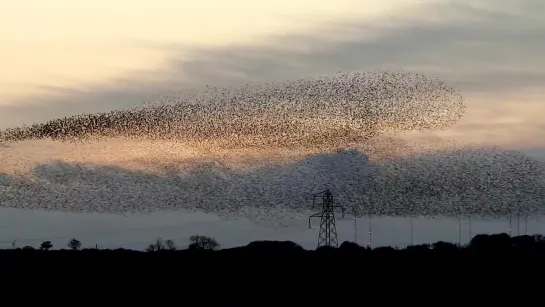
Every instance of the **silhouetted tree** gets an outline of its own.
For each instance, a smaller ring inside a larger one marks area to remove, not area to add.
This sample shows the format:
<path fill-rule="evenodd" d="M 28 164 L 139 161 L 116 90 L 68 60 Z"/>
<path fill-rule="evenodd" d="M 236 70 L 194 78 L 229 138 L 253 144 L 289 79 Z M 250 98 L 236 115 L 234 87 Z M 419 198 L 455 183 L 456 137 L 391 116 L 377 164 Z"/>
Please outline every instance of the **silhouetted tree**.
<path fill-rule="evenodd" d="M 46 251 L 50 250 L 53 246 L 51 242 L 49 241 L 45 241 L 41 243 L 40 249 Z"/>
<path fill-rule="evenodd" d="M 394 254 L 400 250 L 390 246 L 380 246 L 382 247 L 377 247 L 373 249 L 373 254 L 376 255 L 387 255 Z"/>
<path fill-rule="evenodd" d="M 432 247 L 434 251 L 440 252 L 444 252 L 448 253 L 453 252 L 458 250 L 458 246 L 456 244 L 449 242 L 442 241 L 438 241 L 438 242 L 432 244 Z"/>
<path fill-rule="evenodd" d="M 324 245 L 325 246 L 321 246 L 316 249 L 315 252 L 319 254 L 332 254 L 336 252 L 337 250 L 337 248 L 336 247 Z"/>
<path fill-rule="evenodd" d="M 246 250 L 257 253 L 263 253 L 267 254 L 276 253 L 293 253 L 302 252 L 305 250 L 301 246 L 291 241 L 255 241 L 250 243 L 246 246 Z"/>
<path fill-rule="evenodd" d="M 177 248 L 175 244 L 172 239 L 171 241 L 170 239 L 165 241 L 165 245 L 166 249 L 170 251 L 174 251 L 178 249 Z"/>
<path fill-rule="evenodd" d="M 512 249 L 514 246 L 511 237 L 505 233 L 500 234 L 494 234 L 490 235 L 484 234 L 480 234 L 473 237 L 469 244 L 469 248 L 473 250 L 485 252 L 493 252 L 506 251 Z"/>
<path fill-rule="evenodd" d="M 301 256 L 336 257 L 344 257 L 344 259 L 361 259 L 360 257 L 419 256 L 440 256 L 451 255 L 495 257 L 499 255 L 528 255 L 545 256 L 545 238 L 540 235 L 527 235 L 512 237 L 505 233 L 488 235 L 484 234 L 474 236 L 470 244 L 461 246 L 449 242 L 439 241 L 432 244 L 423 244 L 405 247 L 387 247 L 367 248 L 348 241 L 341 244 L 340 248 L 322 247 L 310 252 L 292 241 L 254 241 L 245 246 L 223 249 L 209 254 L 219 258 L 223 256 L 233 259 L 241 255 L 257 256 L 262 255 L 272 255 L 281 256 L 292 255 L 297 257 Z M 153 253 L 151 259 L 156 262 L 158 258 L 169 259 L 178 259 L 184 255 L 201 257 L 207 255 L 207 251 L 216 249 L 220 246 L 215 239 L 200 235 L 195 235 L 190 238 L 189 252 L 176 253 L 167 251 L 173 251 L 177 249 L 172 239 L 163 241 L 160 237 L 146 249 Z M 44 256 L 49 259 L 57 255 L 66 255 L 66 253 L 53 251 L 46 253 L 36 252 L 33 246 L 25 246 L 11 250 L 0 250 L 0 256 L 20 253 L 25 257 L 39 257 Z M 82 255 L 95 255 L 99 254 L 121 256 L 136 256 L 142 253 L 125 249 L 105 250 L 83 249 L 82 253 L 68 253 L 76 258 Z M 73 238 L 67 245 L 71 250 L 81 250 L 81 243 Z M 50 241 L 45 241 L 40 245 L 39 250 L 49 250 L 53 246 Z M 169 257 L 174 254 L 177 257 Z"/>
<path fill-rule="evenodd" d="M 78 240 L 74 238 L 72 239 L 71 239 L 67 245 L 70 249 L 75 250 L 79 250 L 81 247 L 81 242 Z"/>
<path fill-rule="evenodd" d="M 340 246 L 339 248 L 344 251 L 358 251 L 364 248 L 361 247 L 361 246 L 356 243 L 349 241 L 344 241 Z"/>
<path fill-rule="evenodd" d="M 417 245 L 413 245 L 407 246 L 405 250 L 410 253 L 417 254 L 424 254 L 430 251 L 432 246 L 430 245 L 432 244 L 419 244 Z"/>
<path fill-rule="evenodd" d="M 188 247 L 189 249 L 194 250 L 216 250 L 220 246 L 218 242 L 214 239 L 210 237 L 198 235 L 195 235 L 190 237 L 190 242 L 191 242 Z"/>
<path fill-rule="evenodd" d="M 148 252 L 156 252 L 160 251 L 165 250 L 165 244 L 161 238 L 158 238 L 154 244 L 150 244 L 146 250 Z"/>
<path fill-rule="evenodd" d="M 521 235 L 523 236 L 518 236 L 512 237 L 511 241 L 516 248 L 524 249 L 528 250 L 534 248 L 536 244 L 535 238 L 533 236 L 527 235 Z"/>

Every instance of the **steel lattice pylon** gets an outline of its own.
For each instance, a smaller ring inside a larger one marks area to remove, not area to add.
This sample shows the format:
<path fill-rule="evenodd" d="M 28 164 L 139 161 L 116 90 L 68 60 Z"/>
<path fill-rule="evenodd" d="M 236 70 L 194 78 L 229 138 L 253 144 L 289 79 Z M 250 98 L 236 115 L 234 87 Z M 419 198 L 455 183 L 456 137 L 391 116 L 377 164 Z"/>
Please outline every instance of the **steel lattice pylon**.
<path fill-rule="evenodd" d="M 320 228 L 318 242 L 318 247 L 326 246 L 333 247 L 338 247 L 338 243 L 335 219 L 334 208 L 342 208 L 342 206 L 334 205 L 334 201 L 332 193 L 328 190 L 324 191 L 316 194 L 315 193 L 313 201 L 313 205 L 315 205 L 315 201 L 317 197 L 322 197 L 322 211 L 313 215 L 309 216 L 309 230 L 311 227 L 311 219 L 318 217 L 321 219 L 320 224 Z"/>

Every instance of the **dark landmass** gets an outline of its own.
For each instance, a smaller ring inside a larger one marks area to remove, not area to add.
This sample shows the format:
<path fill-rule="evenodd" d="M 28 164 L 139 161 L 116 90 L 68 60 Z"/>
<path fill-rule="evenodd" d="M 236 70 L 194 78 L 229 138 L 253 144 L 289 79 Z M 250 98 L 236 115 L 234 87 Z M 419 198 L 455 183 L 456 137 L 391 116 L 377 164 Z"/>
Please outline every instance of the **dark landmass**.
<path fill-rule="evenodd" d="M 504 299 L 506 294 L 498 290 L 512 280 L 521 280 L 522 284 L 516 283 L 505 291 L 512 296 L 517 287 L 524 285 L 524 293 L 540 293 L 541 283 L 527 282 L 540 275 L 545 248 L 545 237 L 538 235 L 510 237 L 506 234 L 476 235 L 469 244 L 462 246 L 447 242 L 410 246 L 406 248 L 387 247 L 367 248 L 346 241 L 337 248 L 320 248 L 308 251 L 292 241 L 257 241 L 241 247 L 214 250 L 220 246 L 213 238 L 193 236 L 187 249 L 177 250 L 169 241 L 151 243 L 146 251 L 127 250 L 81 249 L 79 242 L 71 240 L 66 250 L 52 250 L 50 244 L 42 243 L 42 250 L 30 247 L 0 250 L 1 277 L 11 286 L 23 287 L 29 295 L 29 282 L 43 289 L 81 294 L 83 299 L 92 298 L 107 301 L 119 298 L 126 303 L 133 302 L 141 304 L 152 295 L 155 304 L 160 302 L 171 303 L 175 295 L 184 296 L 184 305 L 221 306 L 258 306 L 276 299 L 279 303 L 272 306 L 284 306 L 283 301 L 304 301 L 322 306 L 324 299 L 349 303 L 373 293 L 382 294 L 387 288 L 392 297 L 384 298 L 392 303 L 420 292 L 424 295 L 447 294 L 457 289 L 467 288 L 468 294 L 463 298 L 494 300 Z M 328 290 L 341 293 L 346 292 L 351 288 L 349 296 L 336 295 L 326 298 L 322 294 Z"/>
<path fill-rule="evenodd" d="M 240 247 L 219 249 L 219 244 L 212 238 L 201 236 L 194 236 L 192 241 L 186 249 L 177 249 L 171 242 L 159 240 L 144 251 L 125 249 L 79 249 L 81 243 L 74 239 L 68 244 L 69 249 L 54 250 L 43 243 L 41 248 L 28 247 L 0 250 L 0 261 L 31 261 L 35 263 L 41 261 L 87 261 L 120 260 L 129 262 L 135 260 L 142 264 L 148 261 L 183 261 L 196 260 L 219 261 L 248 258 L 275 257 L 299 259 L 310 259 L 324 257 L 347 258 L 356 257 L 360 259 L 386 257 L 423 257 L 464 256 L 518 255 L 523 256 L 545 256 L 545 237 L 541 235 L 526 235 L 510 237 L 507 233 L 493 235 L 481 234 L 474 236 L 469 244 L 461 245 L 443 241 L 427 244 L 414 245 L 402 248 L 388 246 L 372 248 L 364 247 L 348 241 L 343 242 L 338 248 L 328 247 L 320 247 L 315 250 L 306 250 L 296 243 L 289 241 L 256 241 Z"/>

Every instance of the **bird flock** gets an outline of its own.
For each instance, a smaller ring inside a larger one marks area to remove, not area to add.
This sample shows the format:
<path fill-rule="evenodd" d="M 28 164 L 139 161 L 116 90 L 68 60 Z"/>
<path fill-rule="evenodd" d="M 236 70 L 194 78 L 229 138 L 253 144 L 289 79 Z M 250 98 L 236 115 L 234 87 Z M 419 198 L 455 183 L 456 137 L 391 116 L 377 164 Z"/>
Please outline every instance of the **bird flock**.
<path fill-rule="evenodd" d="M 0 207 L 86 212 L 126 213 L 185 209 L 211 213 L 226 217 L 241 217 L 282 223 L 303 217 L 317 209 L 312 207 L 311 194 L 329 187 L 339 202 L 355 215 L 422 216 L 460 216 L 499 217 L 511 214 L 542 214 L 545 207 L 545 181 L 542 165 L 520 153 L 499 148 L 463 145 L 436 146 L 424 149 L 387 136 L 401 132 L 442 129 L 455 125 L 467 109 L 462 95 L 441 81 L 418 74 L 379 71 L 366 73 L 344 73 L 277 83 L 248 84 L 238 88 L 207 88 L 175 96 L 163 96 L 154 105 L 126 110 L 61 118 L 44 123 L 0 130 L 0 157 L 6 163 L 0 166 Z M 47 139 L 56 143 L 63 153 L 72 151 L 72 156 L 33 160 L 39 147 L 17 147 L 27 141 L 42 142 Z M 246 152 L 249 162 L 252 153 L 273 151 L 261 164 L 246 169 L 233 162 L 235 152 Z M 105 144 L 105 140 L 116 140 L 110 146 L 126 159 L 113 161 L 114 154 L 100 156 L 103 163 L 84 161 Z M 152 151 L 138 169 L 133 167 L 142 156 L 128 149 L 128 143 Z M 281 163 L 276 161 L 281 152 L 297 152 Z M 28 164 L 25 172 L 15 164 Z M 185 154 L 192 150 L 192 159 Z"/>
<path fill-rule="evenodd" d="M 209 145 L 213 148 L 265 148 L 281 146 L 296 147 L 331 147 L 340 146 L 348 142 L 359 142 L 381 135 L 386 132 L 444 128 L 455 124 L 465 111 L 466 107 L 462 96 L 440 80 L 432 79 L 420 74 L 384 72 L 367 73 L 344 73 L 279 83 L 250 84 L 234 89 L 212 87 L 172 97 L 161 97 L 157 106 L 61 118 L 44 123 L 4 130 L 0 134 L 0 142 L 47 138 L 55 140 L 67 141 L 119 137 L 128 138 L 169 139 L 187 142 L 197 145 Z"/>

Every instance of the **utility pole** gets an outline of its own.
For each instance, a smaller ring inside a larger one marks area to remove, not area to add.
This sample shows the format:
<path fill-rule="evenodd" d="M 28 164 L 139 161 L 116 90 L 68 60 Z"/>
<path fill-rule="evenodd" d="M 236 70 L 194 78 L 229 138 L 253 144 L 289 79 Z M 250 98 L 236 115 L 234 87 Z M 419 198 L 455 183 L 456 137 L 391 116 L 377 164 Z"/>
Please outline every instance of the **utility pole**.
<path fill-rule="evenodd" d="M 472 220 L 471 216 L 469 216 L 468 225 L 469 238 L 469 242 L 471 242 L 472 236 Z"/>
<path fill-rule="evenodd" d="M 354 243 L 357 244 L 357 218 L 358 217 L 354 216 Z"/>
<path fill-rule="evenodd" d="M 461 241 L 462 243 L 462 219 L 461 214 L 459 214 L 458 218 L 459 226 L 458 224 L 459 228 L 459 246 L 462 246 Z"/>
<path fill-rule="evenodd" d="M 368 247 L 372 247 L 372 218 L 371 214 L 369 214 L 368 219 L 369 228 L 368 232 L 369 236 Z"/>
<path fill-rule="evenodd" d="M 520 234 L 520 202 L 520 193 L 521 192 L 517 193 L 517 236 L 521 235 Z"/>
<path fill-rule="evenodd" d="M 413 246 L 414 233 L 414 229 L 413 218 L 411 215 L 410 220 L 410 245 Z"/>
<path fill-rule="evenodd" d="M 512 214 L 510 211 L 509 218 L 509 237 L 512 237 Z"/>

